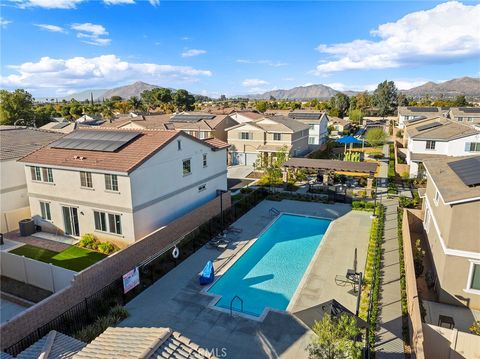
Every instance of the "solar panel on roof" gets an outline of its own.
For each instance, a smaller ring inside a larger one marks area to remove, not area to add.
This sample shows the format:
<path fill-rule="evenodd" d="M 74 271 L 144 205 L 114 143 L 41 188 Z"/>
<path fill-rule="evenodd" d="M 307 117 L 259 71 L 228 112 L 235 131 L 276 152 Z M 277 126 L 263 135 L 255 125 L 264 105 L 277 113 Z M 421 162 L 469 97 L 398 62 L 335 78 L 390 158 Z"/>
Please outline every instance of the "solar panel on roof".
<path fill-rule="evenodd" d="M 62 129 L 69 125 L 71 123 L 67 122 L 61 122 L 56 124 L 51 128 L 54 129 Z"/>
<path fill-rule="evenodd" d="M 318 119 L 322 116 L 321 115 L 320 113 L 300 113 L 296 112 L 294 113 L 290 113 L 289 112 L 288 117 L 295 119 Z"/>
<path fill-rule="evenodd" d="M 206 114 L 197 115 L 199 114 L 192 115 L 184 114 L 178 114 L 173 116 L 170 120 L 172 122 L 197 122 L 201 120 L 204 120 L 213 119 L 216 115 Z"/>
<path fill-rule="evenodd" d="M 480 185 L 480 157 L 472 157 L 474 158 L 469 158 L 448 163 L 449 166 L 464 183 L 466 185 L 472 187 Z"/>
<path fill-rule="evenodd" d="M 458 109 L 466 113 L 480 113 L 480 108 L 460 108 Z"/>
<path fill-rule="evenodd" d="M 407 107 L 408 110 L 414 112 L 438 112 L 438 108 L 434 107 Z"/>
<path fill-rule="evenodd" d="M 140 135 L 140 133 L 127 131 L 123 132 L 117 131 L 86 131 L 78 130 L 67 135 L 51 144 L 50 147 L 55 148 L 85 150 L 94 151 L 113 152 L 124 146 L 135 138 Z"/>
<path fill-rule="evenodd" d="M 429 124 L 428 124 L 417 127 L 418 132 L 419 131 L 422 131 L 433 128 L 440 126 L 442 126 L 443 125 L 439 122 L 434 122 Z"/>

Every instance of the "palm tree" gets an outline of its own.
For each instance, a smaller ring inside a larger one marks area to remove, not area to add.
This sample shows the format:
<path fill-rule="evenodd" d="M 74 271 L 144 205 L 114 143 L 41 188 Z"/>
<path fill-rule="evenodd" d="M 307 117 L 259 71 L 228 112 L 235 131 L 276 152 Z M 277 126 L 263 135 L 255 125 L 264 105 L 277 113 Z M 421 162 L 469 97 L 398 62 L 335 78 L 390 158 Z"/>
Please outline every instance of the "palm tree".
<path fill-rule="evenodd" d="M 142 101 L 142 100 L 135 96 L 132 96 L 128 101 L 128 103 L 130 106 L 132 110 L 136 111 L 141 109 L 143 104 Z"/>

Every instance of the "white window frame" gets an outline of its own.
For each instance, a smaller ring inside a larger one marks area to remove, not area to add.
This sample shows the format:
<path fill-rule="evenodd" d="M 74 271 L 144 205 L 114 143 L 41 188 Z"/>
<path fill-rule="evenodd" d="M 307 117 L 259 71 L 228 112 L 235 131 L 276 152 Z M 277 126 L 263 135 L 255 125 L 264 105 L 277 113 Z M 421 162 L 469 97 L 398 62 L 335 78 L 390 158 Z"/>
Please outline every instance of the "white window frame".
<path fill-rule="evenodd" d="M 178 151 L 182 150 L 182 142 L 181 140 L 177 140 L 177 149 Z"/>
<path fill-rule="evenodd" d="M 437 207 L 439 205 L 440 195 L 440 194 L 438 190 L 436 190 L 434 197 L 434 202 Z"/>
<path fill-rule="evenodd" d="M 309 136 L 308 139 L 308 144 L 315 144 L 316 137 L 314 136 Z"/>
<path fill-rule="evenodd" d="M 104 175 L 105 183 L 105 189 L 106 191 L 115 192 L 119 192 L 118 180 L 118 176 L 114 174 L 106 174 Z M 111 186 L 110 187 L 110 188 L 107 187 Z"/>
<path fill-rule="evenodd" d="M 425 213 L 424 226 L 425 231 L 428 233 L 429 231 L 431 219 L 431 211 L 429 207 L 427 205 Z"/>
<path fill-rule="evenodd" d="M 477 289 L 471 288 L 471 286 L 473 278 L 473 273 L 475 265 L 476 265 L 480 266 L 480 260 L 477 260 L 469 259 L 470 264 L 468 277 L 467 280 L 466 286 L 464 290 L 464 291 L 468 293 L 480 295 L 480 289 Z"/>
<path fill-rule="evenodd" d="M 91 172 L 81 171 L 80 172 L 80 184 L 81 188 L 89 189 L 93 189 L 93 183 L 92 174 Z"/>
<path fill-rule="evenodd" d="M 273 133 L 273 140 L 276 141 L 282 141 L 282 134 L 280 133 Z M 276 138 L 277 137 L 279 138 Z"/>
<path fill-rule="evenodd" d="M 182 172 L 183 176 L 187 176 L 191 174 L 192 172 L 192 167 L 191 158 L 187 158 L 189 159 L 183 159 L 182 162 Z M 185 172 L 185 164 L 188 160 L 189 166 L 189 172 Z"/>
<path fill-rule="evenodd" d="M 208 166 L 208 157 L 206 153 L 205 153 L 203 154 L 202 155 L 202 163 L 204 168 Z"/>
<path fill-rule="evenodd" d="M 241 132 L 240 135 L 240 139 L 243 140 L 250 140 L 252 139 L 250 135 L 251 135 L 251 132 Z M 246 137 L 244 137 L 244 134 L 246 134 Z"/>
<path fill-rule="evenodd" d="M 436 141 L 432 140 L 427 140 L 425 145 L 425 149 L 429 151 L 435 151 L 436 149 Z M 433 144 L 433 149 L 432 147 Z M 430 143 L 430 147 L 429 145 Z"/>
<path fill-rule="evenodd" d="M 106 233 L 119 236 L 123 236 L 123 230 L 122 225 L 121 214 L 115 213 L 106 212 L 99 210 L 93 210 L 94 220 L 94 227 L 96 232 Z M 98 213 L 99 219 L 99 224 L 103 227 L 104 224 L 104 228 L 97 228 L 95 218 L 96 213 Z M 114 228 L 112 228 L 111 223 L 111 217 L 113 220 Z M 117 216 L 118 218 L 118 222 L 119 226 L 117 226 Z"/>
<path fill-rule="evenodd" d="M 53 176 L 53 172 L 52 168 L 46 167 L 33 166 L 32 165 L 31 170 L 32 181 L 39 182 L 49 183 L 53 183 L 54 181 Z"/>
<path fill-rule="evenodd" d="M 40 207 L 41 216 L 44 221 L 51 221 L 51 213 L 50 202 L 43 201 L 39 201 Z"/>

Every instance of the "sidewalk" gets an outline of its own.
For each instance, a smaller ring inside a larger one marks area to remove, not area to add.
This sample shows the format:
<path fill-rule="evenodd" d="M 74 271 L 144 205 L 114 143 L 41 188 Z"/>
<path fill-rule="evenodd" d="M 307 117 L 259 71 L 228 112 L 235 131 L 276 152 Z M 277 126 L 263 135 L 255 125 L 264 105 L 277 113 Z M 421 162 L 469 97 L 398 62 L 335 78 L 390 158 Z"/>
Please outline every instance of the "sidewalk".
<path fill-rule="evenodd" d="M 384 239 L 382 251 L 382 257 L 379 306 L 379 313 L 376 342 L 375 344 L 376 358 L 404 358 L 404 352 L 402 332 L 402 317 L 401 302 L 399 252 L 397 232 L 397 215 L 398 199 L 389 199 L 385 196 L 382 196 L 382 202 L 385 206 L 385 226 Z"/>

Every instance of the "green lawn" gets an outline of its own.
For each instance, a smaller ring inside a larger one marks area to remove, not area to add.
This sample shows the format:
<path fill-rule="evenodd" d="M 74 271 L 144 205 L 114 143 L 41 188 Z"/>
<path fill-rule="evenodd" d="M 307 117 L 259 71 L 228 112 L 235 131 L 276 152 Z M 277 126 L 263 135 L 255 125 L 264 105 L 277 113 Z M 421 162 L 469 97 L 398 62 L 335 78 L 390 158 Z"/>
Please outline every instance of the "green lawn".
<path fill-rule="evenodd" d="M 106 257 L 106 255 L 86 249 L 74 246 L 71 247 L 61 252 L 56 252 L 44 249 L 27 244 L 21 247 L 15 249 L 9 252 L 17 255 L 21 255 L 44 262 L 75 271 L 80 271 L 92 265 L 102 259 Z"/>

